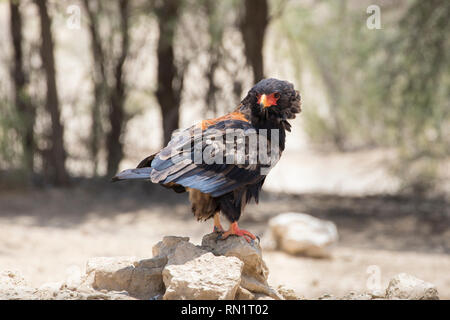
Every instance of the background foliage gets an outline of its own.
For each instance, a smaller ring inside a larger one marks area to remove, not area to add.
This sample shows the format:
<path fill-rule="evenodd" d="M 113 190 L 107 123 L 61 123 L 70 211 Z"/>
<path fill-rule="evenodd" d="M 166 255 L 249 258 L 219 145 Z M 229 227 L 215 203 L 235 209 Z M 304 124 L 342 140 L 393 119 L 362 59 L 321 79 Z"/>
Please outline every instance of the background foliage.
<path fill-rule="evenodd" d="M 273 65 L 285 66 L 300 89 L 311 78 L 316 85 L 314 92 L 302 92 L 306 104 L 302 115 L 304 128 L 312 145 L 318 150 L 346 152 L 365 149 L 388 148 L 398 155 L 388 164 L 394 174 L 401 178 L 403 191 L 430 192 L 440 185 L 442 163 L 448 160 L 450 153 L 450 74 L 449 62 L 450 2 L 443 0 L 418 1 L 292 0 L 229 0 L 111 1 L 106 5 L 100 1 L 11 1 L 1 2 L 3 32 L 0 75 L 0 177 L 4 182 L 12 177 L 24 184 L 65 184 L 71 182 L 59 179 L 54 163 L 62 162 L 61 170 L 67 171 L 67 176 L 110 176 L 126 156 L 125 133 L 150 106 L 156 106 L 161 125 L 149 124 L 154 133 L 150 138 L 161 145 L 172 131 L 182 124 L 183 114 L 197 112 L 199 118 L 215 116 L 227 111 L 241 99 L 246 90 L 262 76 L 277 76 Z M 56 51 L 55 72 L 59 100 L 54 108 L 62 112 L 61 119 L 52 118 L 48 103 L 48 70 L 42 62 L 43 50 Z M 62 29 L 68 20 L 67 6 L 75 4 L 81 9 L 80 29 L 69 42 L 63 37 L 71 32 Z M 45 4 L 50 20 L 54 48 L 43 48 L 41 12 L 37 10 Z M 381 30 L 367 28 L 367 6 L 377 4 L 381 10 Z M 59 120 L 64 130 L 64 154 L 56 155 L 56 142 L 52 129 Z M 65 71 L 76 72 L 79 65 L 88 66 L 77 82 L 65 83 Z M 24 138 L 31 131 L 33 135 L 33 149 L 28 146 Z M 17 8 L 22 20 L 11 19 L 13 7 Z M 70 164 L 83 160 L 82 169 L 76 170 Z M 78 132 L 75 137 L 67 137 L 67 130 Z M 14 34 L 19 41 L 22 54 L 14 43 Z M 77 117 L 84 125 L 72 124 Z M 22 83 L 17 80 L 20 74 L 24 75 Z M 136 145 L 146 143 L 135 138 Z M 268 55 L 276 62 L 267 63 Z"/>

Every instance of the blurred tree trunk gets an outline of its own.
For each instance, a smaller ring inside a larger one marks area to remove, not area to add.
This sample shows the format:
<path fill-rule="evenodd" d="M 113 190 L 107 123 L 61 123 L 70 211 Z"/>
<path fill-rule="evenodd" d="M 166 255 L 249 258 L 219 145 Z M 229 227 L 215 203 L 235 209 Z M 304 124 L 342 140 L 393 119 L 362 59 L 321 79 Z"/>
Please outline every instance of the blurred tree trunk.
<path fill-rule="evenodd" d="M 92 161 L 93 161 L 93 171 L 94 177 L 98 172 L 98 156 L 103 130 L 101 124 L 102 105 L 103 107 L 107 93 L 107 81 L 105 69 L 105 58 L 100 35 L 99 33 L 98 20 L 100 1 L 95 1 L 84 0 L 83 3 L 88 16 L 90 37 L 91 37 L 91 50 L 93 62 L 94 99 L 91 111 L 91 133 L 89 145 L 89 149 Z M 92 7 L 96 5 L 96 10 Z"/>
<path fill-rule="evenodd" d="M 63 141 L 64 135 L 64 129 L 60 117 L 59 102 L 56 81 L 54 53 L 54 46 L 51 29 L 51 19 L 48 13 L 47 4 L 47 0 L 35 0 L 39 10 L 42 43 L 41 44 L 41 58 L 46 77 L 47 90 L 46 97 L 46 108 L 51 118 L 51 147 L 48 161 L 52 168 L 51 179 L 56 185 L 66 185 L 69 181 L 69 177 L 65 166 L 66 154 Z"/>
<path fill-rule="evenodd" d="M 110 90 L 109 99 L 109 120 L 111 127 L 110 131 L 108 132 L 106 144 L 107 148 L 107 175 L 111 176 L 117 173 L 120 162 L 123 157 L 123 145 L 121 139 L 125 119 L 124 106 L 126 93 L 125 89 L 124 72 L 123 68 L 129 49 L 129 8 L 127 0 L 119 0 L 120 27 L 121 41 L 121 50 L 114 66 L 114 87 Z"/>
<path fill-rule="evenodd" d="M 14 99 L 20 120 L 20 128 L 19 130 L 22 142 L 24 165 L 28 178 L 30 178 L 34 171 L 34 135 L 35 111 L 27 91 L 28 80 L 24 70 L 22 44 L 23 39 L 22 26 L 22 18 L 19 7 L 20 5 L 20 0 L 10 0 L 10 27 L 13 49 L 13 58 L 14 62 L 13 66 L 12 75 L 14 86 Z"/>
<path fill-rule="evenodd" d="M 220 88 L 216 85 L 215 80 L 216 73 L 221 66 L 221 61 L 227 60 L 222 53 L 224 49 L 222 43 L 224 30 L 223 15 L 219 8 L 219 2 L 215 0 L 206 0 L 202 3 L 208 20 L 209 48 L 208 46 L 209 62 L 205 74 L 208 85 L 207 86 L 207 90 L 205 95 L 206 109 L 213 111 L 213 116 L 217 116 L 218 110 L 217 101 L 217 97 L 220 92 Z"/>
<path fill-rule="evenodd" d="M 174 39 L 176 26 L 179 15 L 181 0 L 166 0 L 159 5 L 155 10 L 158 20 L 159 36 L 157 52 L 158 65 L 157 72 L 157 76 L 158 86 L 156 94 L 161 109 L 162 117 L 162 121 L 164 144 L 165 145 L 169 142 L 172 132 L 179 127 L 179 113 L 181 97 L 181 93 L 183 85 L 183 73 L 178 70 L 175 64 L 174 49 Z"/>
<path fill-rule="evenodd" d="M 244 43 L 245 49 L 245 55 L 248 63 L 251 65 L 255 83 L 264 78 L 263 55 L 263 48 L 266 29 L 269 23 L 268 10 L 268 0 L 244 0 L 244 13 L 240 24 L 240 28 Z"/>
<path fill-rule="evenodd" d="M 324 59 L 320 54 L 321 53 L 317 51 L 314 58 L 318 67 L 318 70 L 323 80 L 328 98 L 330 103 L 330 110 L 332 125 L 332 137 L 334 145 L 338 150 L 342 152 L 346 150 L 345 145 L 345 137 L 343 133 L 340 115 L 339 111 L 341 104 L 341 88 L 339 85 L 339 78 L 336 77 L 336 73 L 334 73 L 330 67 Z"/>

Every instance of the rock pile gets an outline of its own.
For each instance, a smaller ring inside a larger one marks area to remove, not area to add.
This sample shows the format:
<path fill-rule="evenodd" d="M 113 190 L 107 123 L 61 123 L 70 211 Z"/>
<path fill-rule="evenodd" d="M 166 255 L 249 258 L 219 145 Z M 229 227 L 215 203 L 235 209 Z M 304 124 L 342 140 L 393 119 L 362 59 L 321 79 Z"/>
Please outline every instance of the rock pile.
<path fill-rule="evenodd" d="M 258 243 L 249 243 L 241 237 L 230 237 L 225 240 L 217 240 L 217 233 L 205 235 L 201 245 L 197 246 L 189 242 L 189 238 L 183 237 L 167 236 L 153 247 L 153 259 L 139 259 L 135 257 L 98 257 L 87 260 L 86 272 L 65 282 L 48 283 L 39 288 L 31 288 L 19 274 L 10 271 L 0 274 L 0 299 L 230 299 L 248 300 L 253 299 L 293 299 L 297 298 L 292 290 L 282 288 L 278 291 L 267 284 L 268 270 L 262 258 L 261 249 Z"/>
<path fill-rule="evenodd" d="M 189 238 L 169 236 L 153 246 L 153 259 L 138 260 L 134 257 L 104 258 L 95 258 L 88 261 L 85 282 L 97 290 L 127 291 L 130 296 L 142 299 L 263 299 L 285 299 L 282 295 L 268 285 L 267 280 L 268 270 L 262 258 L 261 249 L 257 243 L 249 244 L 245 239 L 238 237 L 230 237 L 225 240 L 217 240 L 217 233 L 211 233 L 204 237 L 201 245 L 197 246 L 189 242 Z"/>
<path fill-rule="evenodd" d="M 0 299 L 167 299 L 227 299 L 231 300 L 278 299 L 285 300 L 300 299 L 293 290 L 282 287 L 273 288 L 267 283 L 268 269 L 262 258 L 261 249 L 258 243 L 249 244 L 241 237 L 230 237 L 225 240 L 217 240 L 217 233 L 205 235 L 201 245 L 197 246 L 189 242 L 189 238 L 169 236 L 164 238 L 153 247 L 153 259 L 139 259 L 135 257 L 101 257 L 88 260 L 85 274 L 79 272 L 64 282 L 47 283 L 39 288 L 32 288 L 18 273 L 10 271 L 0 272 Z M 391 280 L 387 289 L 379 294 L 367 293 L 361 294 L 351 293 L 341 299 L 438 299 L 438 294 L 434 285 L 405 274 L 399 274 Z M 338 299 L 327 294 L 318 299 Z"/>

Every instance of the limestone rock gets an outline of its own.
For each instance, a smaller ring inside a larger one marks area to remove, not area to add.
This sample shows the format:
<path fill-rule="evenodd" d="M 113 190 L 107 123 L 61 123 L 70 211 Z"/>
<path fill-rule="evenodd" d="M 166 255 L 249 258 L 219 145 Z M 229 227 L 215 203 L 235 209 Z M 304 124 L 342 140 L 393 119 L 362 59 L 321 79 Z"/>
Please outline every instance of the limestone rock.
<path fill-rule="evenodd" d="M 19 272 L 11 270 L 6 270 L 1 272 L 0 273 L 0 284 L 2 288 L 13 287 L 27 287 L 28 285 L 25 280 L 24 278 Z"/>
<path fill-rule="evenodd" d="M 256 241 L 249 243 L 242 237 L 238 237 L 232 236 L 224 240 L 217 240 L 217 233 L 212 233 L 204 236 L 202 240 L 202 248 L 203 248 L 217 255 L 229 257 L 237 257 L 242 261 L 244 265 L 242 273 L 241 286 L 253 293 L 261 293 L 276 299 L 283 299 L 280 295 L 268 285 L 267 280 L 269 272 L 267 267 L 262 258 L 262 252 L 259 243 Z"/>
<path fill-rule="evenodd" d="M 237 291 L 235 298 L 235 300 L 254 300 L 256 299 L 254 294 L 248 290 L 240 286 Z"/>
<path fill-rule="evenodd" d="M 272 237 L 275 242 L 277 248 L 293 255 L 301 255 L 319 258 L 329 257 L 328 247 L 337 241 L 338 237 L 337 228 L 332 222 L 319 219 L 303 213 L 283 213 L 269 220 L 269 226 L 270 234 L 268 237 Z"/>
<path fill-rule="evenodd" d="M 209 252 L 201 255 L 182 264 L 177 264 L 167 265 L 163 271 L 163 277 L 166 289 L 163 299 L 167 300 L 174 299 L 201 299 L 213 300 L 220 299 L 234 299 L 239 286 L 243 264 L 238 258 L 233 257 L 215 256 Z"/>
<path fill-rule="evenodd" d="M 266 265 L 262 258 L 262 253 L 261 248 L 257 242 L 249 243 L 242 237 L 231 236 L 224 240 L 217 240 L 217 233 L 211 233 L 204 236 L 202 240 L 202 247 L 216 255 L 231 256 L 237 257 L 244 263 L 243 274 L 254 278 L 258 281 L 266 281 L 269 273 Z"/>
<path fill-rule="evenodd" d="M 154 257 L 161 256 L 167 256 L 171 254 L 175 249 L 177 245 L 183 242 L 189 242 L 189 237 L 166 236 L 165 236 L 162 241 L 158 242 L 153 248 L 152 251 Z"/>
<path fill-rule="evenodd" d="M 104 292 L 99 291 L 92 289 L 94 288 L 72 290 L 63 286 L 57 290 L 54 290 L 48 287 L 40 289 L 35 291 L 31 299 L 42 300 L 131 300 L 136 299 L 128 295 L 127 291 L 108 291 L 104 290 Z"/>
<path fill-rule="evenodd" d="M 301 300 L 302 298 L 297 295 L 293 289 L 287 288 L 284 286 L 278 286 L 276 290 L 285 300 Z"/>
<path fill-rule="evenodd" d="M 180 242 L 171 252 L 167 257 L 168 259 L 167 265 L 179 265 L 184 264 L 208 252 L 200 248 L 189 242 Z"/>
<path fill-rule="evenodd" d="M 29 286 L 18 272 L 10 271 L 5 271 L 0 273 L 0 300 L 86 300 L 95 299 L 110 300 L 133 299 L 127 292 L 121 292 L 113 291 L 103 292 L 97 291 L 90 287 L 70 288 L 63 282 L 52 282 L 46 283 L 37 288 L 33 288 Z"/>
<path fill-rule="evenodd" d="M 168 260 L 166 256 L 159 256 L 154 258 L 144 259 L 140 260 L 133 263 L 136 268 L 145 268 L 149 269 L 154 268 L 162 268 L 166 265 Z"/>
<path fill-rule="evenodd" d="M 372 300 L 373 298 L 373 296 L 371 294 L 367 293 L 357 293 L 352 291 L 340 299 L 341 300 Z"/>
<path fill-rule="evenodd" d="M 130 283 L 135 263 L 137 259 L 134 257 L 98 257 L 89 259 L 86 265 L 86 274 L 93 276 L 92 288 L 99 290 L 104 289 L 110 291 L 119 291 L 128 288 L 129 283 Z"/>
<path fill-rule="evenodd" d="M 407 274 L 401 273 L 391 279 L 388 286 L 386 290 L 386 297 L 389 299 L 397 299 L 420 300 L 437 300 L 439 299 L 437 290 L 433 284 L 424 281 Z"/>
<path fill-rule="evenodd" d="M 103 257 L 90 259 L 87 263 L 86 272 L 87 284 L 96 290 L 117 291 L 127 291 L 131 296 L 142 299 L 149 299 L 155 296 L 163 294 L 164 290 L 164 286 L 162 278 L 162 270 L 167 260 L 165 257 L 158 257 L 154 259 L 147 259 L 139 261 L 134 257 L 122 257 L 106 258 Z"/>
<path fill-rule="evenodd" d="M 0 300 L 33 299 L 33 295 L 36 290 L 30 287 L 26 282 L 23 276 L 19 272 L 10 270 L 0 272 Z"/>

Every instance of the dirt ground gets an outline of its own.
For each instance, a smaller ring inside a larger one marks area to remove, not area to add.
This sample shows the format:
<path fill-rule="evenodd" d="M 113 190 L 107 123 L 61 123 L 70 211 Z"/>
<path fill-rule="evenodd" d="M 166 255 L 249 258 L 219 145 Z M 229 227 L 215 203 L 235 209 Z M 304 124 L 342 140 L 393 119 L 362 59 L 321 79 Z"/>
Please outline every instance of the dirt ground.
<path fill-rule="evenodd" d="M 202 236 L 212 230 L 212 222 L 199 223 L 192 217 L 186 196 L 146 183 L 129 183 L 111 184 L 100 181 L 81 182 L 74 187 L 63 189 L 49 189 L 21 191 L 1 191 L 0 196 L 0 270 L 10 269 L 20 271 L 33 286 L 39 286 L 44 283 L 64 280 L 74 268 L 78 267 L 83 271 L 86 259 L 97 256 L 126 256 L 151 257 L 151 247 L 165 235 L 189 236 L 194 243 L 200 243 Z M 291 211 L 302 212 L 333 221 L 338 226 L 340 241 L 333 249 L 333 259 L 314 259 L 291 256 L 281 252 L 264 251 L 264 258 L 270 270 L 269 282 L 273 285 L 284 284 L 306 298 L 316 298 L 326 293 L 336 296 L 343 296 L 351 291 L 360 292 L 368 291 L 366 283 L 374 269 L 378 272 L 381 288 L 385 288 L 390 278 L 396 274 L 404 272 L 435 284 L 442 299 L 450 299 L 450 205 L 443 199 L 421 199 L 384 196 L 356 197 L 313 194 L 296 195 L 263 193 L 260 204 L 249 206 L 240 221 L 241 226 L 263 236 L 269 218 L 279 213 Z"/>

